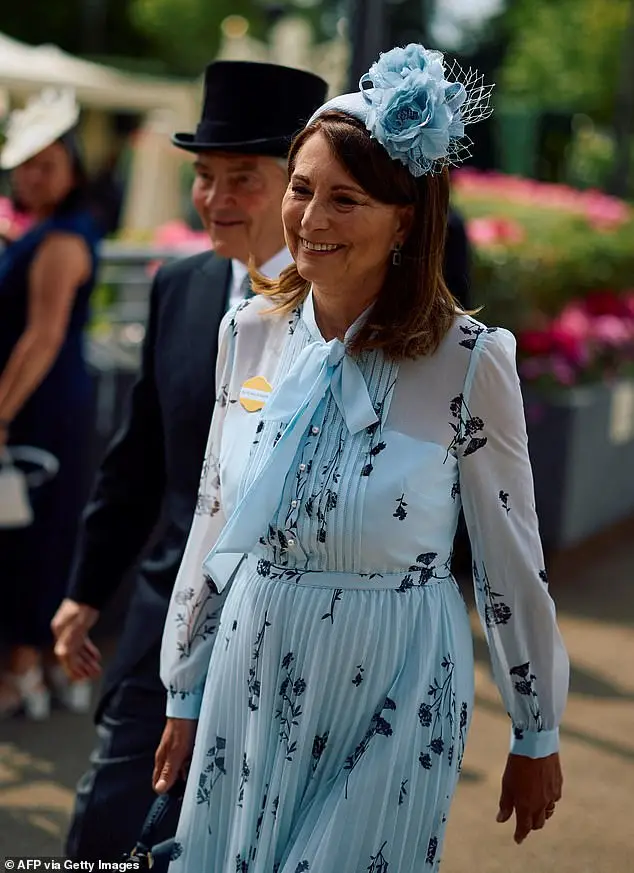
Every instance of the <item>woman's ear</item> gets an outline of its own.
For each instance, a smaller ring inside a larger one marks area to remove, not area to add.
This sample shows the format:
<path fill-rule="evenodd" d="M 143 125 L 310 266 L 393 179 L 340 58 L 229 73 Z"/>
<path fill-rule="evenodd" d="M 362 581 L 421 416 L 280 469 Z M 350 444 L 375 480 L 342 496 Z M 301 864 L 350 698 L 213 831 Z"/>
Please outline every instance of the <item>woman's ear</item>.
<path fill-rule="evenodd" d="M 407 239 L 414 220 L 415 209 L 413 205 L 398 207 L 397 219 L 396 238 L 396 241 L 403 245 Z"/>

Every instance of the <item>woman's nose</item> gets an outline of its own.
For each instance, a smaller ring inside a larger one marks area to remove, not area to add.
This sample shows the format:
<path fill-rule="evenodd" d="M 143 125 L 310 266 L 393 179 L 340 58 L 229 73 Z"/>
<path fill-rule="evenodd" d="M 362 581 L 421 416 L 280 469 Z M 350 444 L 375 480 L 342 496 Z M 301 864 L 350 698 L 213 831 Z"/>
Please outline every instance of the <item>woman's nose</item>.
<path fill-rule="evenodd" d="M 318 200 L 313 199 L 305 208 L 302 218 L 302 228 L 308 231 L 313 230 L 322 230 L 328 228 L 329 222 L 326 208 Z"/>

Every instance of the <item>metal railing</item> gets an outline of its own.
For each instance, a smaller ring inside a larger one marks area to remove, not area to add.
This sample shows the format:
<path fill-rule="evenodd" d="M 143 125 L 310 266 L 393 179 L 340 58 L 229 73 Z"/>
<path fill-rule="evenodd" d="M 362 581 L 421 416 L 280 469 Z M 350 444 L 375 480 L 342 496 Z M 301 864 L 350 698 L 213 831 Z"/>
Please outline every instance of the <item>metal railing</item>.
<path fill-rule="evenodd" d="M 106 241 L 101 246 L 99 269 L 93 309 L 94 323 L 86 338 L 86 356 L 95 382 L 95 435 L 98 443 L 106 442 L 120 423 L 126 398 L 139 368 L 142 344 L 148 315 L 150 289 L 155 269 L 162 263 L 188 256 L 186 252 L 138 246 L 126 246 Z"/>

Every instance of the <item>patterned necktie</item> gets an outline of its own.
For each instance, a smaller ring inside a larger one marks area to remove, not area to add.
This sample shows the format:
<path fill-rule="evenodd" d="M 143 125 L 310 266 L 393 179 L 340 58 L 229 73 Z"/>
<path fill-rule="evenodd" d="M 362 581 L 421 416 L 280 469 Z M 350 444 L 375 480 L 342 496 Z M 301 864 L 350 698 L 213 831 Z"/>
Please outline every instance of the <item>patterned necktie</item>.
<path fill-rule="evenodd" d="M 251 279 L 249 273 L 247 272 L 244 277 L 240 285 L 240 291 L 242 299 L 248 299 L 254 296 L 254 294 L 251 283 Z"/>

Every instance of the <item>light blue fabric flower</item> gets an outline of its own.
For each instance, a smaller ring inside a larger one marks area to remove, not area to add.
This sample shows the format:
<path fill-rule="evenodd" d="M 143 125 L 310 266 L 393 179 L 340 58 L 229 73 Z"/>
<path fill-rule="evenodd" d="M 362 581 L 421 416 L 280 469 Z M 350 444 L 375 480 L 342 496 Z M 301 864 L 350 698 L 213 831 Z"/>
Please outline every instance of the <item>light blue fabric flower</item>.
<path fill-rule="evenodd" d="M 400 161 L 416 177 L 437 172 L 448 166 L 456 166 L 468 158 L 471 141 L 465 134 L 465 127 L 489 117 L 492 112 L 490 101 L 493 86 L 485 84 L 483 77 L 475 70 L 463 71 L 455 61 L 448 67 L 441 52 L 426 49 L 417 43 L 401 48 L 395 48 L 381 56 L 361 78 L 358 91 L 334 97 L 317 110 L 310 119 L 309 125 L 325 112 L 334 111 L 351 115 L 361 121 L 370 133 L 386 150 L 392 159 Z"/>
<path fill-rule="evenodd" d="M 417 177 L 433 171 L 438 162 L 446 158 L 451 151 L 452 143 L 464 136 L 464 123 L 461 117 L 461 108 L 468 97 L 465 88 L 460 82 L 448 82 L 445 76 L 444 58 L 441 52 L 424 49 L 421 45 L 411 44 L 404 48 L 396 48 L 381 55 L 379 59 L 360 80 L 361 93 L 367 105 L 366 127 L 393 159 L 399 160 Z"/>

